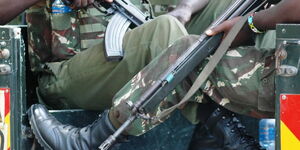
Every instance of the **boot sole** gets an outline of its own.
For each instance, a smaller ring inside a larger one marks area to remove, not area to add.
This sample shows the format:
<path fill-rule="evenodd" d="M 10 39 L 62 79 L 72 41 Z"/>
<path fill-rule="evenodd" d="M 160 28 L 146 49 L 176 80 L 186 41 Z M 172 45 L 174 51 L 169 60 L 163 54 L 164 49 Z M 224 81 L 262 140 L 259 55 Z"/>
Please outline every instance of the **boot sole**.
<path fill-rule="evenodd" d="M 39 144 L 46 150 L 53 150 L 42 137 L 40 133 L 37 129 L 37 124 L 35 120 L 35 116 L 31 114 L 33 114 L 33 107 L 31 107 L 28 113 L 30 117 L 29 122 L 31 126 L 31 128 Z"/>

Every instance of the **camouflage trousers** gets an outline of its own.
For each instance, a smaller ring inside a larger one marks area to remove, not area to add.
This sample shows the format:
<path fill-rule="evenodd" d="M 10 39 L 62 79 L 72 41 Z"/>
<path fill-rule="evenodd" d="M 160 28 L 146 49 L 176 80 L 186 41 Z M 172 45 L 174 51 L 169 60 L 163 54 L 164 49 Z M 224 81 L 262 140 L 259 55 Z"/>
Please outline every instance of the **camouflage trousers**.
<path fill-rule="evenodd" d="M 269 31 L 264 34 L 255 36 L 255 45 L 234 48 L 229 50 L 212 73 L 206 82 L 184 107 L 181 111 L 187 119 L 193 123 L 199 123 L 198 103 L 205 103 L 204 94 L 208 95 L 213 101 L 230 110 L 238 113 L 255 117 L 273 117 L 275 105 L 274 80 L 274 67 L 275 31 Z M 165 50 L 149 64 L 129 81 L 115 96 L 113 100 L 114 106 L 111 110 L 116 113 L 117 118 L 119 122 L 124 122 L 129 115 L 128 102 L 135 103 L 145 92 L 152 85 L 156 82 L 165 70 L 173 64 L 182 53 L 186 49 L 197 40 L 198 36 L 189 35 L 183 37 Z M 207 27 L 232 1 L 221 2 L 212 0 L 206 8 L 200 13 L 195 16 L 191 22 L 187 26 L 188 33 L 202 33 Z M 165 98 L 162 101 L 154 112 L 147 114 L 147 116 L 155 117 L 165 109 L 177 103 L 186 93 L 197 76 L 208 61 L 207 59 L 179 85 Z M 149 122 L 138 118 L 127 131 L 130 135 L 139 135 L 144 133 L 156 126 L 160 122 Z"/>
<path fill-rule="evenodd" d="M 210 97 L 210 98 L 220 105 L 228 109 L 237 113 L 259 118 L 266 117 L 274 117 L 275 104 L 274 81 L 274 64 L 275 60 L 273 54 L 273 49 L 269 47 L 263 48 L 258 48 L 254 46 L 244 47 L 240 47 L 228 50 L 226 54 L 219 63 L 213 72 L 195 95 L 189 100 L 190 102 L 180 109 L 186 118 L 193 123 L 198 123 L 201 114 L 197 113 L 198 107 L 198 103 L 205 103 L 204 93 Z M 185 36 L 178 40 L 170 47 L 164 51 L 142 70 L 133 77 L 115 96 L 113 100 L 114 106 L 111 110 L 118 121 L 123 122 L 130 116 L 130 110 L 128 107 L 128 102 L 136 103 L 151 86 L 157 82 L 165 71 L 172 65 L 191 44 L 195 43 L 199 37 L 194 35 Z M 147 116 L 152 117 L 158 116 L 162 111 L 178 103 L 184 96 L 197 76 L 208 61 L 206 60 L 201 64 L 165 98 L 162 101 L 153 112 L 148 113 Z M 137 119 L 127 131 L 130 135 L 139 135 L 144 133 L 151 129 L 161 122 L 151 122 L 141 119 Z M 268 38 L 273 37 L 268 35 Z"/>
<path fill-rule="evenodd" d="M 161 73 L 173 63 L 188 46 L 194 42 L 197 36 L 187 36 L 187 32 L 183 26 L 174 18 L 169 16 L 161 16 L 150 22 L 127 33 L 124 42 L 125 58 L 119 62 L 108 62 L 105 60 L 103 43 L 98 44 L 92 48 L 78 54 L 69 60 L 55 63 L 48 63 L 47 65 L 52 72 L 46 72 L 41 75 L 39 79 L 39 92 L 46 104 L 56 108 L 80 108 L 92 110 L 102 110 L 108 108 L 112 105 L 111 101 L 113 98 L 113 106 L 110 111 L 118 112 L 118 116 L 115 116 L 118 121 L 122 122 L 128 117 L 129 113 L 126 103 L 127 101 L 136 102 L 146 89 L 155 82 Z M 240 47 L 228 51 L 206 83 L 194 96 L 182 111 L 189 120 L 194 123 L 198 122 L 197 104 L 203 102 L 203 93 L 207 94 L 215 101 L 221 105 L 233 111 L 258 117 L 265 116 L 272 116 L 274 111 L 274 63 L 273 50 L 275 46 L 275 37 L 273 31 L 268 33 L 256 36 L 256 45 L 249 47 Z M 188 24 L 188 31 L 192 33 L 202 33 L 207 27 L 232 1 L 225 1 L 211 0 L 207 7 L 194 17 L 190 24 Z M 206 64 L 203 63 L 185 80 L 168 96 L 162 101 L 155 111 L 148 114 L 150 116 L 155 116 L 164 109 L 176 103 L 182 98 L 201 69 Z M 136 120 L 128 131 L 129 134 L 136 135 L 142 134 L 157 125 L 143 120 Z"/>

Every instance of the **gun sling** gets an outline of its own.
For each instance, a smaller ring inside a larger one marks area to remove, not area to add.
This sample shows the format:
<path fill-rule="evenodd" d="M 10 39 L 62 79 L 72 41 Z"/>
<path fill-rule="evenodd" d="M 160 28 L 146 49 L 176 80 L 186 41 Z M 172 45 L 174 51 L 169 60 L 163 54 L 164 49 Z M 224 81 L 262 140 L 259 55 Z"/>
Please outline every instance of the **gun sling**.
<path fill-rule="evenodd" d="M 198 76 L 193 84 L 185 96 L 181 99 L 179 103 L 163 111 L 155 118 L 154 122 L 162 120 L 164 118 L 174 111 L 174 110 L 182 105 L 184 105 L 200 88 L 202 84 L 206 81 L 208 77 L 213 71 L 231 45 L 231 44 L 237 35 L 244 25 L 247 20 L 248 16 L 249 15 L 245 15 L 237 24 L 235 24 L 228 34 L 217 49 L 206 65 L 202 71 Z M 256 8 L 252 10 L 249 14 L 256 11 L 261 5 Z"/>

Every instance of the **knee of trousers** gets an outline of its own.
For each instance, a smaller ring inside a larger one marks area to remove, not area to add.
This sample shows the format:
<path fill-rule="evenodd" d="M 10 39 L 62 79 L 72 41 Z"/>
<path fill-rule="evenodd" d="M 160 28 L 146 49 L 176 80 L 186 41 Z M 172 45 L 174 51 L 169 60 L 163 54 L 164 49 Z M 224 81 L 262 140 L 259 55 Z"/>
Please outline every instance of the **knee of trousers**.
<path fill-rule="evenodd" d="M 131 109 L 129 104 L 128 103 L 123 101 L 124 102 L 122 102 L 117 105 L 112 107 L 110 111 L 112 112 L 112 117 L 114 117 L 114 119 L 115 119 L 120 123 L 122 124 L 123 123 L 127 120 L 131 113 Z"/>
<path fill-rule="evenodd" d="M 137 53 L 142 52 L 146 52 L 147 54 L 147 58 L 149 55 L 151 59 L 155 57 L 172 44 L 177 40 L 184 36 L 188 34 L 185 28 L 175 17 L 168 15 L 162 15 L 126 33 L 125 38 L 124 36 L 123 47 L 126 52 L 127 50 L 127 56 L 130 56 L 129 53 L 135 53 L 137 50 Z"/>
<path fill-rule="evenodd" d="M 182 35 L 186 35 L 188 34 L 184 26 L 181 22 L 177 21 L 179 20 L 173 16 L 169 15 L 162 15 L 160 16 L 155 18 L 153 21 L 159 29 L 163 28 L 164 29 L 169 29 L 166 31 L 165 32 L 172 34 L 174 32 L 178 32 L 182 34 Z"/>
<path fill-rule="evenodd" d="M 153 27 L 153 32 L 150 41 L 153 41 L 149 43 L 150 48 L 154 50 L 156 52 L 160 53 L 160 52 L 168 47 L 176 41 L 184 36 L 188 35 L 188 34 L 183 24 L 180 23 L 175 17 L 168 15 L 163 15 L 154 19 L 152 23 L 151 23 L 154 28 Z"/>
<path fill-rule="evenodd" d="M 173 24 L 176 25 L 174 24 L 178 25 L 182 25 L 174 16 L 168 15 L 162 15 L 157 17 L 152 21 L 159 23 L 166 23 Z"/>

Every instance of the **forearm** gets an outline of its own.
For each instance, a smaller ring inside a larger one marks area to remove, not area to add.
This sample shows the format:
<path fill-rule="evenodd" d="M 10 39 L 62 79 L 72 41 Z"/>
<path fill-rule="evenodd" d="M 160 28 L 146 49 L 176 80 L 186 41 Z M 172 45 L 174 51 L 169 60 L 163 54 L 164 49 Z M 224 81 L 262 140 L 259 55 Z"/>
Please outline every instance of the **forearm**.
<path fill-rule="evenodd" d="M 264 10 L 261 11 L 255 14 L 254 19 L 254 24 L 258 29 L 262 30 L 266 30 L 275 29 L 276 24 L 281 23 L 300 23 L 300 0 L 282 0 L 280 3 L 271 8 Z"/>
<path fill-rule="evenodd" d="M 209 1 L 210 0 L 180 0 L 179 4 L 177 6 L 174 10 L 169 13 L 168 14 L 173 16 L 177 18 L 180 22 L 184 24 L 189 21 L 190 21 L 192 14 L 193 14 L 199 11 L 205 7 Z"/>
<path fill-rule="evenodd" d="M 179 4 L 178 3 L 177 8 L 183 8 L 190 9 L 192 14 L 200 10 L 204 7 L 206 6 L 209 1 L 210 0 L 181 0 Z"/>
<path fill-rule="evenodd" d="M 0 0 L 0 24 L 3 25 L 7 23 L 18 15 L 26 9 L 34 4 L 41 0 Z"/>

